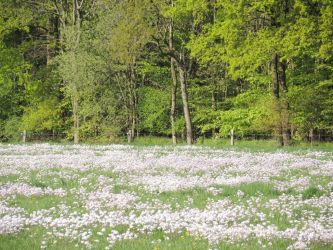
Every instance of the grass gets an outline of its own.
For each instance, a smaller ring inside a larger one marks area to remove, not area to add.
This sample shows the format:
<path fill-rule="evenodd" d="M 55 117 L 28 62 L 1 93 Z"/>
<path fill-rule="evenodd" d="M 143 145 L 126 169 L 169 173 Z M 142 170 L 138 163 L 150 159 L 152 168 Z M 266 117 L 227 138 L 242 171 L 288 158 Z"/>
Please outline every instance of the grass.
<path fill-rule="evenodd" d="M 263 249 L 263 245 L 269 250 L 285 249 L 292 243 L 287 240 L 272 240 L 270 244 L 268 240 L 261 239 L 262 244 L 259 243 L 258 239 L 250 239 L 246 241 L 242 241 L 235 243 L 222 242 L 216 245 L 210 246 L 207 241 L 201 238 L 191 236 L 185 232 L 178 235 L 166 235 L 161 231 L 155 231 L 154 233 L 147 235 L 143 235 L 136 239 L 119 241 L 111 248 L 114 250 L 194 250 L 205 250 L 209 249 L 228 250 L 246 250 Z M 57 250 L 57 249 L 68 250 L 85 249 L 82 245 L 77 242 L 64 239 L 58 239 L 54 241 L 47 236 L 45 230 L 38 227 L 36 227 L 29 230 L 22 231 L 21 233 L 14 235 L 0 235 L 0 250 L 40 249 L 42 240 L 46 242 L 46 249 Z M 333 245 L 329 244 L 323 244 L 317 243 L 310 246 L 310 250 L 328 250 L 333 249 Z M 107 245 L 103 240 L 100 240 L 94 244 L 93 249 L 100 250 L 104 250 Z"/>
<path fill-rule="evenodd" d="M 30 212 L 42 209 L 48 209 L 55 206 L 60 203 L 63 199 L 59 197 L 42 196 L 38 196 L 26 197 L 21 195 L 17 195 L 15 199 L 9 201 L 9 205 L 11 206 L 24 208 L 26 211 Z"/>
<path fill-rule="evenodd" d="M 82 249 L 82 246 L 79 246 L 77 243 L 64 238 L 62 239 L 57 239 L 56 241 L 50 240 L 46 233 L 47 233 L 45 229 L 41 227 L 35 227 L 24 230 L 17 234 L 7 235 L 0 235 L 0 250 L 16 250 L 29 249 L 33 250 L 37 249 L 41 249 L 41 245 L 42 241 L 46 241 L 47 249 L 56 250 L 60 249 L 63 250 Z"/>
<path fill-rule="evenodd" d="M 36 228 L 31 228 L 28 230 L 21 231 L 20 233 L 16 234 L 4 235 L 0 235 L 0 249 L 3 250 L 7 250 L 9 249 L 14 250 L 27 249 L 27 247 L 30 249 L 40 249 L 40 247 L 41 239 L 44 233 L 45 232 L 43 228 L 39 227 L 34 227 Z"/>
<path fill-rule="evenodd" d="M 267 198 L 274 198 L 281 194 L 276 190 L 274 189 L 272 185 L 265 183 L 257 182 L 253 182 L 255 183 L 246 184 L 242 184 L 238 186 L 222 186 L 223 192 L 223 194 L 222 192 L 223 197 L 237 197 L 237 193 L 239 189 L 241 191 L 244 193 L 244 197 L 249 197 L 261 194 Z"/>
<path fill-rule="evenodd" d="M 188 233 L 184 231 L 184 232 L 178 235 L 165 235 L 162 231 L 156 230 L 155 232 L 149 235 L 145 235 L 137 239 L 131 240 L 127 240 L 121 241 L 116 243 L 112 249 L 117 250 L 126 250 L 130 249 L 137 250 L 147 249 L 156 250 L 191 250 L 208 249 L 209 247 L 207 240 L 204 240 L 200 238 L 195 237 L 191 237 Z"/>
<path fill-rule="evenodd" d="M 211 200 L 215 201 L 227 198 L 231 200 L 232 202 L 237 203 L 241 201 L 245 201 L 250 198 L 254 196 L 262 195 L 266 200 L 272 198 L 278 197 L 281 193 L 276 190 L 270 185 L 266 183 L 254 182 L 254 183 L 231 186 L 222 185 L 213 187 L 220 191 L 217 195 L 210 192 L 205 188 L 200 188 L 198 187 L 190 189 L 179 191 L 165 191 L 158 193 L 149 193 L 144 191 L 142 187 L 130 187 L 122 185 L 114 185 L 114 193 L 119 193 L 122 191 L 128 191 L 136 193 L 141 199 L 141 201 L 151 201 L 157 199 L 163 203 L 170 205 L 172 209 L 176 210 L 182 208 L 191 208 L 204 209 L 207 205 L 208 201 Z M 244 192 L 244 196 L 240 197 L 237 194 L 238 190 Z"/>
<path fill-rule="evenodd" d="M 249 140 L 245 139 L 235 140 L 235 145 L 231 147 L 229 139 L 221 138 L 213 139 L 215 138 L 208 138 L 204 139 L 201 137 L 195 141 L 195 145 L 199 146 L 219 148 L 250 151 L 269 152 L 280 151 L 293 152 L 301 150 L 303 151 L 306 150 L 314 151 L 318 150 L 327 151 L 333 152 L 333 143 L 327 142 L 318 142 L 313 144 L 306 142 L 296 142 L 290 146 L 283 147 L 279 146 L 275 139 L 265 140 Z M 135 139 L 131 145 L 140 146 L 163 146 L 172 145 L 171 138 L 165 137 L 147 136 L 135 138 Z M 178 145 L 186 145 L 186 141 L 182 140 L 178 140 Z"/>
<path fill-rule="evenodd" d="M 286 147 L 282 147 L 277 144 L 276 140 L 245 140 L 247 139 L 236 140 L 234 146 L 230 146 L 230 141 L 227 139 L 206 139 L 203 141 L 198 141 L 197 145 L 211 147 L 231 149 L 241 150 L 245 150 L 253 152 L 261 151 L 266 152 L 273 152 L 278 150 L 280 151 L 293 152 L 301 150 L 306 150 L 315 151 L 320 150 L 333 152 L 333 143 L 328 143 L 322 142 L 311 145 L 310 143 L 304 142 L 298 142 Z"/>
<path fill-rule="evenodd" d="M 225 138 L 206 138 L 200 137 L 196 139 L 194 145 L 208 147 L 219 148 L 248 151 L 257 152 L 267 152 L 284 151 L 288 152 L 303 151 L 317 151 L 317 150 L 333 152 L 333 142 L 316 142 L 312 144 L 308 142 L 302 141 L 295 141 L 289 146 L 283 147 L 279 146 L 275 139 L 261 140 L 239 139 L 235 139 L 235 145 L 233 146 L 230 145 L 230 140 Z M 135 138 L 131 144 L 128 144 L 127 138 L 118 138 L 114 141 L 112 141 L 113 144 L 120 144 L 138 146 L 140 147 L 143 146 L 168 146 L 172 145 L 172 141 L 170 137 L 148 136 L 142 136 Z M 88 139 L 82 142 L 83 145 L 107 145 L 111 143 L 107 138 L 99 139 L 91 139 L 93 140 Z M 66 145 L 70 147 L 72 144 L 69 140 L 59 141 L 61 145 Z M 186 145 L 186 141 L 178 138 L 177 145 Z M 58 145 L 59 142 L 52 142 L 51 140 L 50 144 Z M 14 142 L 11 144 L 22 144 L 19 142 Z M 36 142 L 28 142 L 26 144 L 33 144 Z"/>
<path fill-rule="evenodd" d="M 187 206 L 193 208 L 197 208 L 202 209 L 206 206 L 207 202 L 208 199 L 212 197 L 212 195 L 208 193 L 205 189 L 201 188 L 193 188 L 195 189 L 184 190 L 186 191 L 170 192 L 162 192 L 158 195 L 158 199 L 165 203 L 170 204 L 173 209 L 174 209 Z M 190 199 L 193 201 L 189 202 L 189 200 Z"/>
<path fill-rule="evenodd" d="M 14 182 L 20 177 L 16 175 L 8 175 L 6 176 L 0 176 L 0 184 L 4 184 L 8 182 Z"/>
<path fill-rule="evenodd" d="M 311 186 L 309 187 L 304 191 L 302 195 L 303 197 L 303 199 L 309 199 L 313 197 L 321 197 L 319 196 L 323 195 L 323 191 L 319 190 L 317 187 Z"/>

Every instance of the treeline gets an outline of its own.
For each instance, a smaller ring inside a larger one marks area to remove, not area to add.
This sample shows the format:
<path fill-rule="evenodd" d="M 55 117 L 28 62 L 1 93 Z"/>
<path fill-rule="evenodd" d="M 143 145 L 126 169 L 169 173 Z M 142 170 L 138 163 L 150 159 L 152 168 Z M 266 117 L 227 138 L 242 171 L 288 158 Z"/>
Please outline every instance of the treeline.
<path fill-rule="evenodd" d="M 52 134 L 65 133 L 67 138 L 77 143 L 81 140 L 115 141 L 119 136 L 129 134 L 134 138 L 142 134 L 151 134 L 172 137 L 173 144 L 182 136 L 190 145 L 199 136 L 218 137 L 227 136 L 232 129 L 239 135 L 275 135 L 281 145 L 288 145 L 293 141 L 333 133 L 333 1 L 328 0 L 5 0 L 0 0 L 0 139 L 4 141 L 17 140 L 22 131 Z"/>

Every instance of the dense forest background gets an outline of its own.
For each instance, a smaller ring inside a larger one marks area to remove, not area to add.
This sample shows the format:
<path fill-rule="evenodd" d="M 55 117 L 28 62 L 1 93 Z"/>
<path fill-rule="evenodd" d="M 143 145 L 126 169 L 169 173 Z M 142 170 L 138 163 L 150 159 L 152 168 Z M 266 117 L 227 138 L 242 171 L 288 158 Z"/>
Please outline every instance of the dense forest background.
<path fill-rule="evenodd" d="M 294 141 L 330 137 L 333 132 L 333 2 L 329 0 L 0 0 L 0 141 L 18 140 L 23 132 L 56 136 L 60 134 L 75 142 L 86 141 L 114 142 L 127 133 L 133 137 L 145 135 L 170 136 L 174 144 L 181 137 L 191 144 L 200 136 L 213 137 L 226 137 L 233 129 L 238 136 L 255 135 L 259 136 L 274 135 L 281 145 L 287 145 Z"/>

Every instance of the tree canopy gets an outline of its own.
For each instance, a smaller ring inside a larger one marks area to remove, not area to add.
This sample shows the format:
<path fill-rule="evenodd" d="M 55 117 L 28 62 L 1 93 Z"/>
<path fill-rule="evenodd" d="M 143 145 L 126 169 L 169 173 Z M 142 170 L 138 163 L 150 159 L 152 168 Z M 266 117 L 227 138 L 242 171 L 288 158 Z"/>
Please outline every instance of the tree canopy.
<path fill-rule="evenodd" d="M 190 145 L 200 136 L 215 137 L 226 137 L 233 129 L 239 136 L 256 135 L 275 136 L 281 145 L 289 145 L 292 141 L 311 139 L 315 136 L 323 138 L 333 132 L 333 2 L 329 0 L 238 0 L 122 0 L 76 0 L 70 1 L 48 0 L 27 1 L 21 0 L 0 0 L 0 139 L 4 141 L 17 140 L 22 131 L 44 134 L 61 134 L 76 143 L 90 140 L 111 142 L 127 134 L 133 139 L 137 136 L 144 135 L 172 136 L 175 144 L 177 137 L 186 139 Z"/>

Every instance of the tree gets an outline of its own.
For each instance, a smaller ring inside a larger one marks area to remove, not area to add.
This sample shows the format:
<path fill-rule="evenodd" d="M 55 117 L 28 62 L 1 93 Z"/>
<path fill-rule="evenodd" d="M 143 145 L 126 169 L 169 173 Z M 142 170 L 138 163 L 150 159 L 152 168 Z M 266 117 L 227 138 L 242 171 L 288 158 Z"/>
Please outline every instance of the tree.
<path fill-rule="evenodd" d="M 304 50 L 308 52 L 314 47 L 316 42 L 313 38 L 316 33 L 316 26 L 313 10 L 315 14 L 318 8 L 309 10 L 311 3 L 302 3 L 298 1 L 263 1 L 250 0 L 237 3 L 233 1 L 217 1 L 215 5 L 216 11 L 216 18 L 214 22 L 205 26 L 204 31 L 191 42 L 192 46 L 193 54 L 200 57 L 205 61 L 225 61 L 228 65 L 228 73 L 235 78 L 244 78 L 251 82 L 262 81 L 269 85 L 268 76 L 270 74 L 275 110 L 279 117 L 276 126 L 276 130 L 280 145 L 288 145 L 290 140 L 289 106 L 287 96 L 288 89 L 287 78 L 287 71 L 291 69 L 290 65 L 293 60 L 302 54 Z"/>
<path fill-rule="evenodd" d="M 333 73 L 332 18 L 333 6 L 331 0 L 285 0 L 245 0 L 241 1 L 225 0 L 124 0 L 63 1 L 58 0 L 24 1 L 20 0 L 0 0 L 0 124 L 2 141 L 20 137 L 20 129 L 42 134 L 66 133 L 76 144 L 80 141 L 115 141 L 130 130 L 133 137 L 140 134 L 171 135 L 174 145 L 180 133 L 192 145 L 195 136 L 227 136 L 230 129 L 236 129 L 236 134 L 243 136 L 275 133 L 281 145 L 288 145 L 292 137 L 301 140 L 329 135 L 332 129 L 332 80 Z"/>

